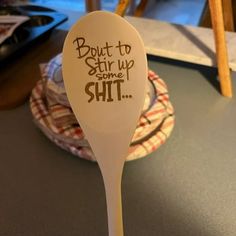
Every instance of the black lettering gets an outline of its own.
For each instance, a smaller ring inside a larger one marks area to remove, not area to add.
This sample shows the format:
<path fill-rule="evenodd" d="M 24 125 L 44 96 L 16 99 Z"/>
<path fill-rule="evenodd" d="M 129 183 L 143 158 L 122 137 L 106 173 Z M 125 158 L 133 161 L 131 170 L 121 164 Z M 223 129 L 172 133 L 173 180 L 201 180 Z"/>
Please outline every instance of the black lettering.
<path fill-rule="evenodd" d="M 115 47 L 119 49 L 119 52 L 121 56 L 124 56 L 125 54 L 129 54 L 131 50 L 131 46 L 127 44 L 121 44 L 121 42 L 119 41 L 117 46 Z"/>
<path fill-rule="evenodd" d="M 127 61 L 126 59 L 126 63 L 127 69 L 126 68 L 127 76 L 127 80 L 129 80 L 129 71 L 134 65 L 134 60 Z"/>
<path fill-rule="evenodd" d="M 99 89 L 99 84 L 101 84 L 101 83 L 97 82 L 96 83 L 95 88 L 95 92 L 96 100 L 99 101 L 100 101 L 100 96 L 102 99 L 102 101 L 105 101 L 106 97 L 106 82 L 104 81 L 103 80 L 102 84 L 102 88 L 100 92 Z"/>
<path fill-rule="evenodd" d="M 120 41 L 119 41 L 117 46 L 115 47 L 119 49 L 119 52 L 122 57 L 123 55 L 124 57 L 125 53 L 122 53 L 122 45 Z"/>
<path fill-rule="evenodd" d="M 111 94 L 111 86 L 113 82 L 112 81 L 108 81 L 106 82 L 107 84 L 108 95 L 107 102 L 112 102 L 113 100 Z"/>
<path fill-rule="evenodd" d="M 127 80 L 129 80 L 129 71 L 134 65 L 134 60 L 129 60 L 131 61 L 125 60 L 126 61 L 118 60 L 118 69 L 121 70 L 126 70 Z"/>
<path fill-rule="evenodd" d="M 114 80 L 113 83 L 116 84 L 117 84 L 117 96 L 118 100 L 121 100 L 121 83 L 122 83 L 125 81 L 121 79 L 116 79 L 118 80 Z"/>
<path fill-rule="evenodd" d="M 88 54 L 90 50 L 90 47 L 87 45 L 85 45 L 85 39 L 82 37 L 78 37 L 73 41 L 74 42 L 72 43 L 77 45 L 76 51 L 77 49 L 79 56 L 77 58 L 81 59 L 82 58 Z"/>
<path fill-rule="evenodd" d="M 106 42 L 106 46 L 103 48 L 106 49 L 106 52 L 109 57 L 113 56 L 112 55 L 110 51 L 110 49 L 114 46 L 109 46 L 108 42 Z"/>
<path fill-rule="evenodd" d="M 88 101 L 89 103 L 94 99 L 94 95 L 90 90 L 91 87 L 94 86 L 95 83 L 94 82 L 90 82 L 86 84 L 85 90 L 86 94 L 87 94 L 91 97 L 90 98 Z"/>
<path fill-rule="evenodd" d="M 92 61 L 96 61 L 96 59 L 92 57 L 87 57 L 85 60 L 86 65 L 87 65 L 92 69 L 90 70 L 89 70 L 88 74 L 90 75 L 94 75 L 97 71 L 97 67 L 92 65 L 91 62 Z"/>
<path fill-rule="evenodd" d="M 103 78 L 102 74 L 96 74 L 96 77 L 99 79 L 97 80 L 102 80 Z"/>

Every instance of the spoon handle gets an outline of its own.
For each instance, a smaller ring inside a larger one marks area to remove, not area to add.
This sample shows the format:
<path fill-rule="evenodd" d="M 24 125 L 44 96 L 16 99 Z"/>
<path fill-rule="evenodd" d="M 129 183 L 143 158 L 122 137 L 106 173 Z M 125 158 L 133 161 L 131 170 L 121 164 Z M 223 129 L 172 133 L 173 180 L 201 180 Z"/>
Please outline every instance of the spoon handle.
<path fill-rule="evenodd" d="M 108 218 L 108 222 L 109 236 L 123 236 L 123 227 L 122 208 L 121 190 L 121 186 L 119 185 L 120 186 L 109 187 L 105 185 L 106 194 L 106 198 L 107 204 L 109 207 L 107 208 Z"/>
<path fill-rule="evenodd" d="M 123 226 L 122 207 L 121 186 L 121 179 L 123 167 L 121 167 L 119 172 L 115 171 L 111 172 L 112 171 L 106 171 L 105 169 L 101 168 L 101 170 L 105 187 L 106 198 L 107 208 L 108 224 L 109 236 L 122 236 L 124 235 L 123 230 Z"/>

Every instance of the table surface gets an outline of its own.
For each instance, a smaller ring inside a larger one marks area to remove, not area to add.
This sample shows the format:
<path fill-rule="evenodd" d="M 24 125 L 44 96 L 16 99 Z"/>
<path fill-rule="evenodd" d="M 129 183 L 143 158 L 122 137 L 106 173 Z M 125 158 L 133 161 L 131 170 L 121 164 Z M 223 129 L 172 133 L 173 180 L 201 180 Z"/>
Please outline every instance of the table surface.
<path fill-rule="evenodd" d="M 125 236 L 235 236 L 236 226 L 236 104 L 235 98 L 229 99 L 222 97 L 217 89 L 216 69 L 200 66 L 155 57 L 149 57 L 149 66 L 165 80 L 169 88 L 170 97 L 176 112 L 176 125 L 172 134 L 166 143 L 159 149 L 145 158 L 125 164 L 122 183 L 123 201 L 123 212 Z M 97 164 L 82 160 L 62 150 L 49 141 L 34 124 L 28 102 L 16 108 L 5 111 L 0 111 L 0 235 L 9 236 L 65 236 L 100 236 L 108 235 L 105 194 L 101 175 Z M 57 30 L 50 39 L 37 45 L 6 68 L 4 73 L 27 62 L 28 71 L 24 68 L 24 75 L 29 76 L 35 81 L 39 76 L 38 64 L 48 60 L 62 49 L 62 40 L 55 43 L 55 34 L 66 34 Z M 15 89 L 19 89 L 20 82 Z M 234 78 L 233 85 L 236 89 Z"/>

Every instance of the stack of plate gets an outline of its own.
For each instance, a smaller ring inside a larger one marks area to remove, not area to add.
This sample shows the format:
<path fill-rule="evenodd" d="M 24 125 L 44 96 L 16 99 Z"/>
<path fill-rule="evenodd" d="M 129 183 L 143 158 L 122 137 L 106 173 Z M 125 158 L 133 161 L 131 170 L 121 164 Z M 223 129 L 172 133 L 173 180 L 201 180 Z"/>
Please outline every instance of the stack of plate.
<path fill-rule="evenodd" d="M 95 157 L 84 134 L 77 121 L 70 107 L 66 94 L 62 77 L 61 68 L 61 54 L 59 54 L 48 63 L 41 67 L 42 78 L 36 85 L 32 91 L 30 99 L 30 107 L 36 124 L 49 139 L 62 148 L 82 158 L 87 159 L 92 161 L 96 161 Z M 154 72 L 149 71 L 147 76 L 148 80 L 147 90 L 143 110 L 136 128 L 136 130 L 132 140 L 126 160 L 132 160 L 143 157 L 152 152 L 162 145 L 170 135 L 174 125 L 174 111 L 169 99 L 167 87 L 164 81 L 157 76 Z"/>

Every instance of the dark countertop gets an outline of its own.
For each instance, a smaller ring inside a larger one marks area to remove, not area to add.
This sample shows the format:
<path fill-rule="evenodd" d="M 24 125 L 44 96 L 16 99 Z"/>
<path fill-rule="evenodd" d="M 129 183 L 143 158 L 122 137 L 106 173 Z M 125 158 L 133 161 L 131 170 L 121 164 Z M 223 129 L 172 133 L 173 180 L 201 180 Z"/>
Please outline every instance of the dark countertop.
<path fill-rule="evenodd" d="M 216 73 L 215 69 L 158 58 L 149 57 L 149 66 L 165 80 L 169 88 L 170 97 L 176 112 L 176 125 L 170 139 L 160 149 L 143 159 L 126 163 L 123 176 L 122 188 L 123 194 L 123 211 L 125 236 L 234 236 L 236 231 L 236 99 L 223 98 L 210 82 L 214 80 Z M 97 165 L 77 158 L 57 147 L 43 135 L 33 122 L 28 102 L 14 110 L 0 111 L 0 235 L 9 236 L 65 236 L 102 236 L 107 235 L 107 222 L 105 196 L 102 178 Z"/>

